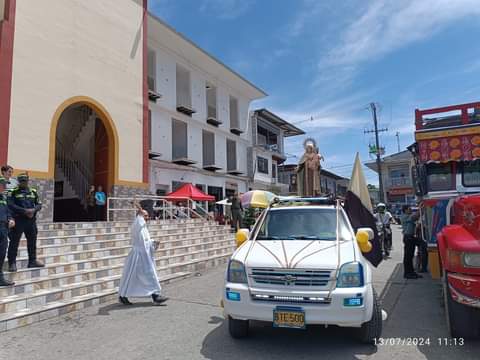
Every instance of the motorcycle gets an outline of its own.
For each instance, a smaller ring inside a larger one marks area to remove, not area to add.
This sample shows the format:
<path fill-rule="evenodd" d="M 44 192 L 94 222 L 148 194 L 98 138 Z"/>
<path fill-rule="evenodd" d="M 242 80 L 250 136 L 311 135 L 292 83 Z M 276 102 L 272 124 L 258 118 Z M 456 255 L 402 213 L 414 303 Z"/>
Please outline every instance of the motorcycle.
<path fill-rule="evenodd" d="M 389 257 L 390 256 L 390 252 L 392 248 L 392 231 L 390 225 L 391 224 L 384 224 L 380 222 L 376 222 L 378 236 L 380 240 L 382 252 L 385 259 Z"/>

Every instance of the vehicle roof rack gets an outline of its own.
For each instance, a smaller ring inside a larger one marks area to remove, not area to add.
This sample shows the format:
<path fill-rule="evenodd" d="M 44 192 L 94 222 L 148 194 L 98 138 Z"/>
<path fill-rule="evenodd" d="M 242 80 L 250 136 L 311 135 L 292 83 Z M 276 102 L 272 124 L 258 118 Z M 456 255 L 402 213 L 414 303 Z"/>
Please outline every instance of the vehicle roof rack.
<path fill-rule="evenodd" d="M 286 196 L 284 197 L 280 196 L 275 198 L 270 202 L 270 207 L 286 206 L 305 205 L 335 205 L 335 197 L 306 197 Z"/>

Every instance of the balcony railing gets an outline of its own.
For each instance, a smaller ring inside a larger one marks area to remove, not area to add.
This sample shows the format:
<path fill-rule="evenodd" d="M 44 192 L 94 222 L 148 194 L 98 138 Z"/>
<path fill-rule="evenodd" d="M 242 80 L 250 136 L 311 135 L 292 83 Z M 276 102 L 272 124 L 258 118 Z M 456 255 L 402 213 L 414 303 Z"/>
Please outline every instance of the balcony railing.
<path fill-rule="evenodd" d="M 405 178 L 391 178 L 389 182 L 390 187 L 397 187 L 412 186 L 412 182 L 410 178 L 403 177 Z"/>

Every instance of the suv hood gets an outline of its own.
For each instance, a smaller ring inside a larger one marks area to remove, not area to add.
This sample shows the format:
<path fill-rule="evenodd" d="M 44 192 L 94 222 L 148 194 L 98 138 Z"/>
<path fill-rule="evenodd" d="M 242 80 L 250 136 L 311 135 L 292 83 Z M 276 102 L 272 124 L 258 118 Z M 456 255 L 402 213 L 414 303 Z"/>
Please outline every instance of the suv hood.
<path fill-rule="evenodd" d="M 233 258 L 245 263 L 247 268 L 259 267 L 278 268 L 293 268 L 306 269 L 335 268 L 337 265 L 337 254 L 336 241 L 306 240 L 258 240 L 254 242 L 252 247 L 251 239 L 238 249 Z M 352 240 L 344 240 L 340 242 L 340 260 L 341 264 L 355 260 L 355 252 Z"/>

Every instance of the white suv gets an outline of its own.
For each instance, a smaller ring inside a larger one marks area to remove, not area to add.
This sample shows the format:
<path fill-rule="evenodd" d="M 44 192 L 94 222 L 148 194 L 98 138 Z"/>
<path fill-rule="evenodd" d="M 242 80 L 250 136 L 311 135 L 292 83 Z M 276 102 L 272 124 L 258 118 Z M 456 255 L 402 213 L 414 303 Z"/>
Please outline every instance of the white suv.
<path fill-rule="evenodd" d="M 362 254 L 347 216 L 341 207 L 331 200 L 321 198 L 289 200 L 276 200 L 260 217 L 246 240 L 232 255 L 227 268 L 223 298 L 224 312 L 231 337 L 238 338 L 248 336 L 249 320 L 270 322 L 275 327 L 304 328 L 311 324 L 334 325 L 345 327 L 356 327 L 361 340 L 370 343 L 381 336 L 382 326 L 381 308 L 372 284 L 372 272 L 369 264 Z M 363 229 L 371 236 L 374 232 Z"/>

